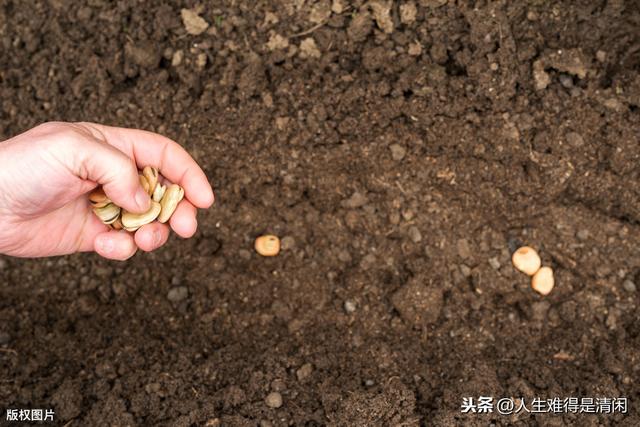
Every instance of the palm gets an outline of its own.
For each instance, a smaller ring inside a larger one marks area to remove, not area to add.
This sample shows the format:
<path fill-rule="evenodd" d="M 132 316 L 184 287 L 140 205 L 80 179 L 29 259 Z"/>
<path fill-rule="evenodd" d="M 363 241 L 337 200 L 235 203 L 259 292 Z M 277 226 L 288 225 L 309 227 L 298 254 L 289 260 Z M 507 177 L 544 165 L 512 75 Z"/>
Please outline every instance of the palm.
<path fill-rule="evenodd" d="M 37 216 L 18 218 L 16 224 L 16 230 L 28 230 L 28 233 L 21 233 L 20 246 L 15 248 L 15 256 L 44 256 L 52 254 L 63 254 L 91 250 L 93 246 L 93 240 L 100 233 L 108 231 L 108 227 L 101 223 L 93 214 L 85 198 L 79 197 L 61 207 Z"/>

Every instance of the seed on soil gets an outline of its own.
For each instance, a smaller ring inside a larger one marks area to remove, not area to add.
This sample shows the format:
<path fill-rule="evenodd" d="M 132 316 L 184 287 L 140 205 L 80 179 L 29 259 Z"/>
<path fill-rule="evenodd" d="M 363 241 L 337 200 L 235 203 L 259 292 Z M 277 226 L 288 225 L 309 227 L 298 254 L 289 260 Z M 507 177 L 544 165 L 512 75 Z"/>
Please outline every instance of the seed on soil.
<path fill-rule="evenodd" d="M 283 403 L 283 399 L 281 394 L 278 392 L 271 392 L 266 396 L 265 401 L 266 405 L 271 408 L 277 408 L 281 407 Z"/>
<path fill-rule="evenodd" d="M 536 251 L 532 248 L 527 246 L 523 246 L 514 252 L 512 256 L 512 262 L 515 268 L 524 273 L 532 277 L 540 268 L 541 264 L 541 260 L 539 256 Z"/>
<path fill-rule="evenodd" d="M 280 248 L 280 240 L 277 236 L 271 235 L 264 235 L 257 238 L 254 245 L 256 252 L 261 255 L 266 257 L 271 256 L 275 256 L 279 254 Z"/>
<path fill-rule="evenodd" d="M 548 295 L 554 287 L 554 283 L 553 270 L 549 267 L 544 266 L 540 268 L 535 274 L 532 279 L 531 285 L 534 290 L 543 295 Z"/>

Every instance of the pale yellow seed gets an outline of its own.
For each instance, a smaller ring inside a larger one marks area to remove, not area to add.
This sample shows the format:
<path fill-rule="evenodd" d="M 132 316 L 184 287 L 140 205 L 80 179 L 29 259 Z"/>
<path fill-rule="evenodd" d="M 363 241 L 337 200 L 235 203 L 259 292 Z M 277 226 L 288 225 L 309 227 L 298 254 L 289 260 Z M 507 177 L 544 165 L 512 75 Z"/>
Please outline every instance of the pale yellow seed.
<path fill-rule="evenodd" d="M 536 251 L 532 247 L 524 246 L 515 251 L 512 256 L 512 262 L 515 268 L 524 273 L 532 277 L 539 269 L 541 265 L 541 260 L 539 256 Z"/>
<path fill-rule="evenodd" d="M 151 196 L 155 189 L 159 179 L 158 170 L 154 167 L 149 166 L 145 166 L 143 170 L 143 175 L 146 179 L 148 183 L 147 193 Z"/>
<path fill-rule="evenodd" d="M 161 201 L 166 191 L 166 186 L 159 183 L 157 183 L 152 195 L 152 199 L 157 202 Z"/>
<path fill-rule="evenodd" d="M 255 241 L 255 249 L 260 255 L 265 256 L 275 256 L 279 254 L 280 248 L 280 240 L 277 236 L 271 235 L 264 235 L 259 237 Z"/>
<path fill-rule="evenodd" d="M 164 223 L 169 220 L 175 211 L 179 202 L 183 199 L 184 195 L 184 190 L 178 184 L 173 184 L 168 187 L 164 193 L 160 202 L 161 206 L 161 211 L 158 217 L 158 222 Z"/>
<path fill-rule="evenodd" d="M 531 286 L 534 290 L 542 295 L 548 295 L 552 290 L 554 286 L 554 281 L 553 270 L 549 267 L 544 266 L 539 269 L 532 278 Z"/>
<path fill-rule="evenodd" d="M 108 225 L 113 223 L 119 218 L 121 211 L 119 207 L 111 203 L 107 205 L 100 208 L 94 208 L 93 210 L 95 214 L 103 223 Z"/>
<path fill-rule="evenodd" d="M 153 222 L 157 218 L 160 213 L 161 209 L 160 203 L 151 200 L 151 205 L 150 209 L 146 212 L 141 214 L 137 214 L 125 211 L 122 214 L 120 220 L 124 229 L 128 231 L 134 231 L 143 225 Z"/>
<path fill-rule="evenodd" d="M 106 195 L 102 187 L 98 187 L 92 191 L 89 195 L 89 199 L 91 204 L 94 208 L 102 208 L 106 206 L 112 202 Z"/>
<path fill-rule="evenodd" d="M 109 224 L 110 227 L 115 230 L 121 230 L 123 227 L 119 216 L 113 223 Z"/>
<path fill-rule="evenodd" d="M 149 187 L 150 185 L 148 180 L 143 175 L 139 175 L 139 180 L 141 185 L 146 193 L 149 193 Z"/>

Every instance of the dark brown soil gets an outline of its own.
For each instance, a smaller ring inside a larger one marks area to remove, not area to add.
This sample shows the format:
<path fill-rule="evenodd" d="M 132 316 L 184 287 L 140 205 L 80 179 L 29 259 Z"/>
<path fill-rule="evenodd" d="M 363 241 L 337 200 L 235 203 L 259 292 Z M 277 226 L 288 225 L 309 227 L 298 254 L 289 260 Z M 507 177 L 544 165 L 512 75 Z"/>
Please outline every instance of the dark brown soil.
<path fill-rule="evenodd" d="M 640 88 L 640 1 L 395 1 L 386 20 L 383 1 L 342 0 L 343 12 L 330 13 L 330 0 L 204 1 L 200 13 L 212 26 L 199 36 L 187 35 L 180 16 L 180 7 L 197 7 L 196 2 L 70 0 L 0 1 L 0 140 L 47 120 L 90 121 L 159 131 L 181 142 L 201 164 L 216 186 L 217 206 L 201 214 L 199 235 L 189 240 L 172 239 L 164 249 L 118 264 L 87 254 L 38 261 L 0 258 L 0 408 L 55 408 L 57 425 L 275 426 L 478 425 L 640 425 L 640 295 Z M 628 415 L 460 414 L 463 396 L 523 397 L 628 397 Z M 535 247 L 556 275 L 556 289 L 545 299 L 531 290 L 527 277 L 513 270 L 509 253 L 522 242 Z M 260 258 L 252 249 L 253 238 L 266 231 L 286 238 L 285 250 L 276 258 Z M 265 397 L 275 390 L 284 398 L 280 408 L 266 406 Z"/>

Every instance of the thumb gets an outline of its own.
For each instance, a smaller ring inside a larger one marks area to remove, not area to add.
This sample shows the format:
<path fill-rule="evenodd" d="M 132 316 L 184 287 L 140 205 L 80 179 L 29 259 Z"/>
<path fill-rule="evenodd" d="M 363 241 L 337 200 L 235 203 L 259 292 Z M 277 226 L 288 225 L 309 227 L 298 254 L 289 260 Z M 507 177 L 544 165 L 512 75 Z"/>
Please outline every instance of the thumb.
<path fill-rule="evenodd" d="M 93 138 L 83 141 L 76 153 L 79 160 L 79 176 L 102 185 L 105 194 L 117 205 L 128 211 L 135 213 L 144 213 L 150 208 L 150 197 L 144 190 L 140 184 L 138 170 L 134 160 L 116 148 Z"/>

